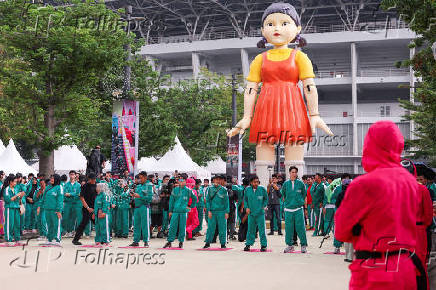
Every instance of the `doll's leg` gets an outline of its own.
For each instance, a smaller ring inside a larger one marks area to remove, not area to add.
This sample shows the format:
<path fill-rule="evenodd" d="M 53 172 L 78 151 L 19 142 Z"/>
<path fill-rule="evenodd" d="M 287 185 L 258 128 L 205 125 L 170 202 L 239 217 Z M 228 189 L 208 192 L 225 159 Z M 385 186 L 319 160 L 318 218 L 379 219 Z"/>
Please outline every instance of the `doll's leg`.
<path fill-rule="evenodd" d="M 261 186 L 268 187 L 270 174 L 268 170 L 268 166 L 274 166 L 275 162 L 275 155 L 274 144 L 262 143 L 256 146 L 256 160 L 255 164 L 256 168 L 256 173 L 259 178 L 260 184 Z"/>
<path fill-rule="evenodd" d="M 298 177 L 300 178 L 303 176 L 304 172 L 304 146 L 302 145 L 289 145 L 285 146 L 285 165 L 286 179 L 289 179 L 289 167 L 294 166 L 298 168 Z"/>

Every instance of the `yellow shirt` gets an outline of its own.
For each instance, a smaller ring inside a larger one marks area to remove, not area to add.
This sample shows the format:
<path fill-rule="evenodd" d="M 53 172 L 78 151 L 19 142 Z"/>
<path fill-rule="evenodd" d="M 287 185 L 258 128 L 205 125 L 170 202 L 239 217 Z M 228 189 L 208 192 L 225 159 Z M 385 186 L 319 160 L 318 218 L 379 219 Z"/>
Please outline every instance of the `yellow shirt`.
<path fill-rule="evenodd" d="M 312 64 L 310 60 L 307 55 L 299 50 L 297 50 L 295 57 L 296 63 L 299 69 L 299 79 L 302 80 L 315 77 L 313 70 Z M 250 70 L 249 75 L 247 78 L 248 81 L 257 83 L 261 82 L 262 54 L 258 54 L 253 61 L 250 66 Z M 268 60 L 273 61 L 281 61 L 285 60 L 289 58 L 292 51 L 289 47 L 285 49 L 271 49 L 267 51 L 267 56 Z"/>

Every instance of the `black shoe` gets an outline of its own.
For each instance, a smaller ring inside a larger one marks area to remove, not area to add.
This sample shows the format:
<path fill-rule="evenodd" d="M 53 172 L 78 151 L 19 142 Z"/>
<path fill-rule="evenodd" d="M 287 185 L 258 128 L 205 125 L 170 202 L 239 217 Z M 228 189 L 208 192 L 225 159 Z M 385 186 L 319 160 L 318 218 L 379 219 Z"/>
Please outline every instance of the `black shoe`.
<path fill-rule="evenodd" d="M 274 235 L 274 232 L 269 232 L 268 235 Z"/>
<path fill-rule="evenodd" d="M 228 239 L 232 240 L 236 240 L 238 239 L 234 236 L 230 236 L 230 238 Z"/>
<path fill-rule="evenodd" d="M 158 231 L 157 238 L 163 238 L 164 236 L 163 232 L 161 230 L 159 233 Z"/>
<path fill-rule="evenodd" d="M 172 247 L 171 242 L 167 242 L 163 247 L 164 248 L 171 248 Z"/>
<path fill-rule="evenodd" d="M 225 249 L 226 247 L 226 245 L 221 245 L 221 249 Z"/>
<path fill-rule="evenodd" d="M 138 242 L 134 242 L 130 244 L 129 247 L 139 247 L 139 243 Z"/>
<path fill-rule="evenodd" d="M 218 241 L 214 240 L 211 242 L 212 244 L 217 243 L 217 242 Z"/>
<path fill-rule="evenodd" d="M 148 248 L 149 246 L 150 245 L 146 242 L 144 242 L 144 247 Z"/>
<path fill-rule="evenodd" d="M 291 245 L 295 246 L 298 246 L 298 242 L 295 242 Z"/>
<path fill-rule="evenodd" d="M 210 244 L 208 243 L 206 243 L 203 248 L 204 249 L 210 248 Z"/>
<path fill-rule="evenodd" d="M 282 236 L 283 235 L 282 232 L 278 232 L 278 235 Z"/>
<path fill-rule="evenodd" d="M 352 260 L 348 259 L 344 259 L 344 262 L 351 263 L 352 263 Z"/>
<path fill-rule="evenodd" d="M 196 239 L 192 237 L 193 238 L 187 238 L 188 241 L 195 240 L 196 240 Z"/>
<path fill-rule="evenodd" d="M 246 245 L 244 249 L 244 251 L 245 251 L 249 252 L 250 250 L 250 246 Z"/>
<path fill-rule="evenodd" d="M 77 245 L 82 245 L 82 243 L 80 241 L 76 240 L 72 240 L 72 244 Z"/>
<path fill-rule="evenodd" d="M 267 247 L 265 246 L 261 246 L 260 252 L 261 251 L 262 252 L 266 252 L 267 251 Z"/>
<path fill-rule="evenodd" d="M 179 242 L 179 248 L 183 248 L 183 242 Z"/>

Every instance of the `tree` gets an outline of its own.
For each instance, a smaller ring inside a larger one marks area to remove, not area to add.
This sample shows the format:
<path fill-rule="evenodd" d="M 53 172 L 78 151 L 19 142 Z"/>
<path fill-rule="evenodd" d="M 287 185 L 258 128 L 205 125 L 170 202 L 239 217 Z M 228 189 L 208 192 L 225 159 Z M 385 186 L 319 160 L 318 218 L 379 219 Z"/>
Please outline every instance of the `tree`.
<path fill-rule="evenodd" d="M 126 56 L 124 45 L 133 42 L 133 37 L 128 37 L 124 31 L 118 14 L 106 8 L 105 4 L 97 4 L 90 2 L 74 1 L 70 6 L 43 6 L 23 0 L 0 2 L 0 42 L 3 46 L 0 58 L 0 79 L 2 111 L 0 116 L 2 135 L 13 138 L 20 138 L 35 147 L 40 159 L 40 172 L 51 174 L 54 170 L 54 150 L 62 145 L 78 142 L 90 134 L 99 134 L 88 129 L 98 128 L 103 116 L 101 109 L 108 105 L 112 96 L 99 96 L 95 93 L 100 81 L 115 64 L 123 62 Z"/>
<path fill-rule="evenodd" d="M 395 8 L 401 16 L 401 19 L 407 22 L 411 30 L 417 33 L 417 37 L 410 45 L 410 47 L 416 47 L 417 52 L 411 60 L 406 60 L 399 63 L 398 66 L 413 67 L 416 77 L 420 77 L 422 81 L 418 83 L 413 94 L 414 102 L 406 100 L 400 100 L 402 107 L 411 112 L 405 116 L 406 119 L 415 123 L 414 139 L 406 140 L 406 145 L 415 158 L 422 158 L 428 160 L 432 167 L 436 167 L 436 66 L 436 62 L 431 47 L 436 40 L 436 2 L 431 0 L 384 0 L 383 5 L 385 9 Z"/>

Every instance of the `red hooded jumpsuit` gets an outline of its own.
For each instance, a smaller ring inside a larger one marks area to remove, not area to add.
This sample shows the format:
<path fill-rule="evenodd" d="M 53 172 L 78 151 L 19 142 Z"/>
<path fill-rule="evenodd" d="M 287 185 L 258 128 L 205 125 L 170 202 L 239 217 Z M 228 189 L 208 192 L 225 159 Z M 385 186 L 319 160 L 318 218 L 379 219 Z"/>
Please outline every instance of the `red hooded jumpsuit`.
<path fill-rule="evenodd" d="M 338 240 L 353 243 L 355 251 L 364 251 L 385 253 L 407 249 L 413 252 L 416 246 L 417 234 L 417 219 L 419 207 L 419 187 L 414 177 L 400 165 L 401 155 L 404 145 L 404 139 L 399 129 L 392 121 L 379 121 L 370 127 L 364 141 L 362 164 L 367 174 L 359 177 L 352 182 L 348 188 L 344 199 L 335 216 L 335 235 Z M 399 254 L 386 257 L 365 259 L 355 259 L 350 266 L 351 278 L 348 289 L 358 289 L 409 290 L 416 289 L 416 268 L 408 254 Z M 358 223 L 361 227 L 360 234 L 353 236 L 353 229 Z"/>

